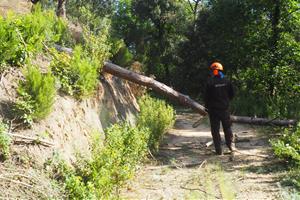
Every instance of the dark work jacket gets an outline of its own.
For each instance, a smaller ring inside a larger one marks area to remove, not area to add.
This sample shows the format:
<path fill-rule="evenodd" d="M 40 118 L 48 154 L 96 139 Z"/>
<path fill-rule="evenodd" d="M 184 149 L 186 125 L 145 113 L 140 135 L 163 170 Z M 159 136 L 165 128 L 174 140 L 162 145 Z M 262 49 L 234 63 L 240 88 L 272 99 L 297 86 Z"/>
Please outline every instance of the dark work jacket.
<path fill-rule="evenodd" d="M 234 96 L 234 92 L 233 87 L 230 81 L 225 78 L 225 77 L 221 79 L 220 77 L 214 76 L 210 78 L 209 79 L 207 83 L 205 95 L 205 107 L 209 110 L 227 110 L 229 107 L 229 102 Z"/>

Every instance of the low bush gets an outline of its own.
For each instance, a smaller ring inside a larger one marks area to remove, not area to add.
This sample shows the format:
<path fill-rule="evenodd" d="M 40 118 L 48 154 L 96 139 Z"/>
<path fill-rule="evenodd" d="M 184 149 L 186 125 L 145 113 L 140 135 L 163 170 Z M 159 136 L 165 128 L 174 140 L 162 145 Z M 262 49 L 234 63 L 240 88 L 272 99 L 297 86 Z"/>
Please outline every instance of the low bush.
<path fill-rule="evenodd" d="M 62 42 L 62 38 L 68 31 L 66 22 L 61 19 L 57 18 L 53 11 L 42 11 L 40 7 L 37 5 L 32 13 L 20 16 L 10 13 L 6 18 L 0 17 L 0 72 L 4 70 L 10 65 L 15 65 L 19 66 L 24 64 L 28 58 L 32 57 L 37 53 L 42 51 L 45 44 L 57 42 Z"/>
<path fill-rule="evenodd" d="M 88 54 L 90 59 L 96 61 L 100 72 L 101 68 L 106 60 L 110 57 L 111 43 L 109 40 L 109 24 L 107 20 L 103 19 L 101 25 L 98 26 L 99 31 L 95 32 L 94 32 L 90 30 L 86 27 L 84 27 L 83 34 L 83 41 L 84 51 Z"/>
<path fill-rule="evenodd" d="M 8 129 L 7 125 L 1 121 L 0 122 L 0 159 L 1 157 L 0 161 L 2 159 L 7 159 L 9 157 L 10 153 L 10 148 L 11 140 L 10 136 L 7 133 Z"/>
<path fill-rule="evenodd" d="M 300 122 L 297 127 L 293 131 L 289 131 L 287 128 L 284 133 L 280 138 L 272 140 L 271 141 L 272 146 L 275 153 L 278 157 L 286 160 L 295 165 L 300 166 Z"/>
<path fill-rule="evenodd" d="M 51 64 L 51 69 L 53 74 L 60 80 L 62 92 L 63 91 L 66 93 L 74 96 L 79 99 L 86 97 L 92 94 L 96 86 L 98 76 L 99 64 L 96 60 L 90 59 L 82 49 L 80 46 L 76 46 L 72 56 L 70 56 L 64 53 L 58 54 L 60 53 L 55 53 L 56 60 Z"/>
<path fill-rule="evenodd" d="M 114 125 L 106 130 L 106 138 L 103 146 L 98 133 L 93 137 L 92 148 L 92 159 L 87 161 L 82 161 L 81 165 L 76 167 L 72 170 L 63 168 L 65 170 L 57 170 L 64 173 L 65 190 L 66 188 L 67 196 L 71 199 L 108 199 L 118 195 L 118 190 L 124 183 L 124 182 L 132 177 L 138 164 L 145 158 L 147 151 L 147 142 L 149 137 L 149 133 L 148 129 L 133 127 L 125 123 Z"/>
<path fill-rule="evenodd" d="M 152 98 L 150 96 L 146 95 L 139 100 L 140 110 L 140 112 L 137 118 L 137 123 L 139 127 L 148 127 L 151 133 L 150 136 L 148 143 L 150 150 L 157 151 L 160 143 L 163 138 L 164 135 L 169 128 L 173 126 L 175 117 L 174 113 L 174 109 L 164 101 Z"/>
<path fill-rule="evenodd" d="M 284 185 L 291 185 L 297 188 L 298 189 L 300 189 L 300 174 L 299 176 L 300 168 L 300 123 L 297 124 L 299 125 L 292 130 L 290 130 L 286 129 L 283 135 L 276 139 L 272 139 L 271 142 L 272 147 L 276 156 L 288 162 L 288 165 L 289 171 L 287 175 L 282 181 Z"/>
<path fill-rule="evenodd" d="M 97 188 L 102 188 L 98 194 L 102 194 L 109 195 L 109 193 L 115 189 L 117 190 L 124 182 L 132 177 L 137 165 L 145 158 L 147 151 L 147 143 L 149 136 L 149 130 L 142 128 L 134 128 L 127 124 L 116 124 L 106 130 L 106 137 L 104 149 L 94 148 L 93 155 L 93 160 L 90 164 L 92 171 L 93 182 Z"/>
<path fill-rule="evenodd" d="M 24 73 L 25 79 L 19 83 L 19 86 L 17 90 L 19 97 L 15 105 L 14 109 L 16 116 L 22 120 L 26 125 L 31 125 L 34 120 L 39 120 L 45 118 L 51 111 L 52 105 L 53 105 L 56 92 L 55 87 L 55 79 L 51 73 L 42 74 L 38 68 L 33 66 L 28 66 Z"/>

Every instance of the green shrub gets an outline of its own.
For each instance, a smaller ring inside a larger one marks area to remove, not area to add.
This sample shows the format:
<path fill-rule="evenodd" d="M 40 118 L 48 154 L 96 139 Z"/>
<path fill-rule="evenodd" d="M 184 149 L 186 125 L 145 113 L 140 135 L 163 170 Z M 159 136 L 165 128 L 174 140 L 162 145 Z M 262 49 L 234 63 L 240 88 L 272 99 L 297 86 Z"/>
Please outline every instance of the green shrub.
<path fill-rule="evenodd" d="M 56 42 L 62 42 L 62 38 L 67 32 L 67 24 L 63 20 L 56 17 L 54 12 L 48 11 L 42 11 L 38 5 L 32 13 L 20 16 L 9 13 L 6 18 L 0 17 L 0 72 L 6 69 L 8 64 L 15 65 L 19 66 L 24 64 L 28 58 L 35 55 L 36 53 L 41 52 L 45 44 Z"/>
<path fill-rule="evenodd" d="M 10 153 L 10 149 L 11 139 L 9 135 L 7 134 L 8 130 L 8 129 L 7 125 L 2 122 L 0 122 L 0 158 L 2 157 L 3 159 L 7 159 L 9 157 Z"/>
<path fill-rule="evenodd" d="M 287 129 L 283 132 L 285 133 L 277 139 L 272 139 L 271 142 L 272 147 L 274 151 L 275 155 L 284 160 L 288 162 L 287 169 L 288 167 L 288 172 L 282 180 L 282 184 L 286 186 L 292 186 L 298 189 L 299 191 L 300 187 L 300 134 L 300 123 L 297 124 L 299 125 L 292 130 L 292 131 Z"/>
<path fill-rule="evenodd" d="M 271 140 L 271 144 L 273 148 L 275 155 L 276 155 L 280 158 L 284 159 L 291 162 L 292 164 L 296 164 L 299 168 L 300 166 L 300 122 L 297 127 L 296 127 L 294 131 L 290 131 L 286 129 L 283 135 L 278 139 Z"/>
<path fill-rule="evenodd" d="M 60 80 L 61 86 L 61 90 L 80 99 L 88 96 L 92 94 L 96 86 L 98 75 L 99 63 L 95 60 L 90 59 L 82 49 L 80 46 L 76 46 L 72 56 L 70 56 L 64 53 L 58 54 L 56 52 L 56 58 L 51 65 L 52 73 Z"/>
<path fill-rule="evenodd" d="M 108 20 L 103 20 L 101 24 L 97 27 L 101 30 L 96 31 L 98 32 L 97 33 L 93 32 L 87 28 L 85 26 L 83 31 L 84 47 L 85 52 L 89 55 L 90 59 L 96 61 L 99 66 L 98 65 L 99 69 L 100 72 L 101 68 L 106 60 L 110 57 L 110 53 L 111 45 L 109 40 L 109 27 L 110 27 L 107 21 Z"/>
<path fill-rule="evenodd" d="M 148 143 L 149 148 L 152 150 L 157 151 L 160 143 L 163 138 L 163 137 L 167 130 L 173 126 L 175 117 L 174 114 L 174 109 L 164 101 L 163 100 L 159 100 L 149 97 L 151 96 L 146 95 L 139 100 L 140 110 L 140 111 L 139 115 L 137 119 L 137 123 L 139 127 L 145 127 L 149 128 L 151 132 L 150 137 Z"/>
<path fill-rule="evenodd" d="M 92 156 L 91 160 L 83 162 L 79 167 L 77 166 L 70 174 L 70 170 L 67 170 L 65 177 L 65 187 L 67 194 L 70 199 L 108 199 L 118 195 L 118 189 L 123 185 L 125 181 L 131 178 L 136 170 L 136 166 L 145 158 L 147 151 L 147 142 L 150 134 L 148 129 L 133 127 L 125 123 L 114 125 L 106 130 L 106 138 L 103 146 L 100 140 L 99 133 L 93 137 L 92 148 Z"/>
<path fill-rule="evenodd" d="M 55 96 L 56 92 L 55 87 L 55 80 L 53 76 L 49 73 L 43 75 L 38 68 L 33 66 L 28 66 L 25 72 L 24 71 L 25 80 L 21 81 L 17 90 L 19 95 L 19 97 L 16 103 L 14 108 L 16 116 L 20 118 L 25 124 L 30 125 L 35 120 L 39 120 L 45 118 L 51 111 Z"/>
<path fill-rule="evenodd" d="M 91 175 L 94 185 L 98 188 L 102 188 L 98 194 L 102 194 L 109 195 L 109 193 L 120 186 L 128 179 L 132 177 L 137 165 L 145 156 L 147 152 L 147 144 L 149 133 L 147 129 L 141 129 L 132 127 L 127 124 L 116 124 L 106 130 L 106 137 L 104 149 L 100 149 L 94 148 L 93 154 L 93 160 L 90 164 L 92 171 Z"/>
<path fill-rule="evenodd" d="M 93 184 L 88 183 L 88 185 L 85 184 L 81 176 L 77 176 L 73 174 L 66 178 L 65 185 L 66 191 L 67 189 L 67 194 L 69 199 L 76 199 L 80 200 L 85 199 L 97 199 L 95 195 L 95 188 Z"/>
<path fill-rule="evenodd" d="M 14 16 L 10 15 L 9 15 L 4 19 L 1 15 L 0 18 L 0 73 L 8 67 L 7 64 L 16 64 L 23 63 L 25 59 L 25 48 L 23 44 L 21 44 L 20 32 L 16 31 L 17 27 L 13 22 L 15 21 Z"/>
<path fill-rule="evenodd" d="M 120 39 L 111 39 L 112 45 L 111 52 L 113 56 L 112 57 L 112 62 L 120 66 L 124 67 L 128 67 L 133 61 L 133 55 L 129 50 L 124 41 Z"/>
<path fill-rule="evenodd" d="M 292 188 L 297 190 L 298 191 L 298 195 L 300 195 L 299 193 L 300 189 L 300 167 L 298 166 L 296 167 L 294 167 L 288 170 L 287 173 L 286 173 L 281 181 L 281 184 L 284 186 L 292 186 Z"/>
<path fill-rule="evenodd" d="M 39 5 L 34 7 L 34 12 L 23 16 L 17 17 L 15 23 L 22 36 L 22 40 L 26 43 L 26 50 L 29 52 L 41 52 L 43 48 L 45 43 L 49 43 L 58 42 L 67 28 L 67 24 L 61 19 L 56 17 L 54 11 L 43 11 Z"/>

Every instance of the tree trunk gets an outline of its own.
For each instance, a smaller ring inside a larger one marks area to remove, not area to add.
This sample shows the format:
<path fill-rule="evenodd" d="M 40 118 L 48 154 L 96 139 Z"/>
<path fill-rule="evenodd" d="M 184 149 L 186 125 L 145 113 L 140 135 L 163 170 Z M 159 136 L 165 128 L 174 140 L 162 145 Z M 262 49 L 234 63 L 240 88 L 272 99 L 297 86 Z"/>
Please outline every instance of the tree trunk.
<path fill-rule="evenodd" d="M 281 0 L 273 0 L 274 7 L 272 12 L 271 14 L 271 18 L 272 32 L 270 40 L 270 53 L 271 57 L 270 64 L 269 75 L 271 78 L 274 74 L 274 68 L 278 66 L 279 60 L 281 59 L 280 56 L 278 47 L 278 43 L 280 39 L 280 31 L 281 9 Z M 274 79 L 271 79 L 269 83 L 269 92 L 271 97 L 274 97 L 276 94 Z"/>
<path fill-rule="evenodd" d="M 56 13 L 58 17 L 66 18 L 66 11 L 65 6 L 66 0 L 58 0 L 57 11 Z"/>
<path fill-rule="evenodd" d="M 297 121 L 295 120 L 290 119 L 284 120 L 275 119 L 257 118 L 242 116 L 231 116 L 231 121 L 235 123 L 253 124 L 254 125 L 272 125 L 283 126 L 296 125 Z"/>
<path fill-rule="evenodd" d="M 174 90 L 166 85 L 146 76 L 141 75 L 123 68 L 114 64 L 106 62 L 105 63 L 103 68 L 103 72 L 106 72 L 116 76 L 127 80 L 147 87 L 152 89 L 157 92 L 168 97 L 172 100 L 175 100 L 182 104 L 191 108 L 202 115 L 207 115 L 207 112 L 206 112 L 204 107 L 193 100 L 188 96 L 180 93 Z"/>

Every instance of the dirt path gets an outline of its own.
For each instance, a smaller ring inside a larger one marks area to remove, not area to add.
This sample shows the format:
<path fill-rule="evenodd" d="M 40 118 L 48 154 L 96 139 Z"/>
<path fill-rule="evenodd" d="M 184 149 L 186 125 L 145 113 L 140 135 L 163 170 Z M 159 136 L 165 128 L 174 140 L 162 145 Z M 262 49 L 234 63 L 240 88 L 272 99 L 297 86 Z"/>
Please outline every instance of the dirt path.
<path fill-rule="evenodd" d="M 238 152 L 233 156 L 229 154 L 227 148 L 223 146 L 225 153 L 223 156 L 215 156 L 212 145 L 206 149 L 205 145 L 211 138 L 208 122 L 204 119 L 200 126 L 195 129 L 191 126 L 198 119 L 199 115 L 186 113 L 178 115 L 174 128 L 167 134 L 158 155 L 155 156 L 156 160 L 141 167 L 136 176 L 121 193 L 121 197 L 127 199 L 239 199 L 243 200 L 250 199 L 281 199 L 281 193 L 279 183 L 280 173 L 272 171 L 276 164 L 272 157 L 268 142 L 268 138 L 257 132 L 253 127 L 244 125 L 233 125 L 233 131 L 238 137 L 236 145 Z"/>

